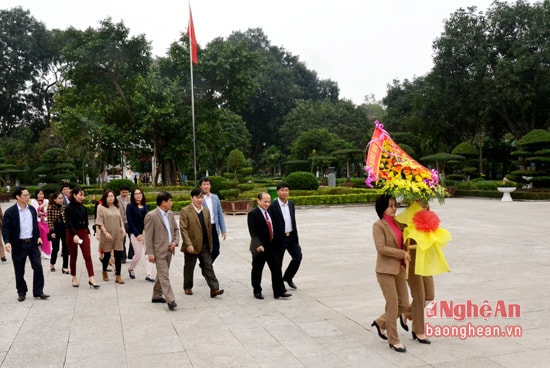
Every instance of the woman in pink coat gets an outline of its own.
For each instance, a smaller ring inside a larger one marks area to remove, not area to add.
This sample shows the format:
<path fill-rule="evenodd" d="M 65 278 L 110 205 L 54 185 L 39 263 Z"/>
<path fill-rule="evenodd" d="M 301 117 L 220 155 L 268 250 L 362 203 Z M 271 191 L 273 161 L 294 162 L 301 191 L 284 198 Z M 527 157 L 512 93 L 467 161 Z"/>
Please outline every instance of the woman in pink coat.
<path fill-rule="evenodd" d="M 45 198 L 45 194 L 42 189 L 38 189 L 34 197 L 31 201 L 31 205 L 37 210 L 38 226 L 40 234 L 42 241 L 42 253 L 45 259 L 50 259 L 51 255 L 51 244 L 48 238 L 49 228 L 47 218 L 47 210 L 49 202 L 47 198 Z"/>

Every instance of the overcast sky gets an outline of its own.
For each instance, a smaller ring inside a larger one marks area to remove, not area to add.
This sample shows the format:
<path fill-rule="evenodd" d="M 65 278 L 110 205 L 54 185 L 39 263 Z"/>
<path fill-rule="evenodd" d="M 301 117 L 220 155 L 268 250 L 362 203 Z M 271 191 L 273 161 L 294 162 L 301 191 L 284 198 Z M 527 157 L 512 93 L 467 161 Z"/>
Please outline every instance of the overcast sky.
<path fill-rule="evenodd" d="M 341 98 L 351 99 L 355 104 L 363 104 L 365 96 L 373 94 L 378 101 L 386 95 L 386 86 L 396 79 L 409 79 L 426 74 L 432 67 L 432 42 L 443 33 L 444 20 L 458 9 L 476 5 L 479 11 L 486 12 L 493 0 L 340 0 L 336 1 L 318 0 L 193 0 L 191 4 L 198 44 L 203 47 L 215 37 L 228 37 L 233 31 L 245 31 L 250 28 L 262 28 L 273 45 L 282 47 L 305 63 L 309 69 L 316 71 L 320 79 L 330 79 L 338 83 Z M 5 10 L 17 6 L 28 9 L 35 18 L 44 23 L 48 29 L 73 27 L 83 29 L 90 27 L 97 28 L 100 21 L 110 16 L 115 23 L 122 20 L 132 35 L 144 34 L 151 43 L 155 55 L 164 56 L 171 43 L 178 40 L 182 33 L 187 30 L 189 0 L 159 0 L 155 1 L 117 0 L 1 0 L 0 7 Z"/>

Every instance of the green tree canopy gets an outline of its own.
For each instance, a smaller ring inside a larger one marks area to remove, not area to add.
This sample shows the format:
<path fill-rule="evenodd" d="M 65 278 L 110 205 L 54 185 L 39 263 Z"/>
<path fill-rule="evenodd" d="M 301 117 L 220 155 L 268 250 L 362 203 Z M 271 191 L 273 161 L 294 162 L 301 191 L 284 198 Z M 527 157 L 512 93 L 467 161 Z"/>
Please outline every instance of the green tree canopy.
<path fill-rule="evenodd" d="M 63 149 L 57 148 L 52 148 L 44 151 L 40 158 L 40 165 L 33 172 L 39 177 L 41 182 L 55 183 L 59 183 L 63 181 L 71 181 L 74 177 L 75 166 L 72 161 L 73 161 L 66 153 Z"/>

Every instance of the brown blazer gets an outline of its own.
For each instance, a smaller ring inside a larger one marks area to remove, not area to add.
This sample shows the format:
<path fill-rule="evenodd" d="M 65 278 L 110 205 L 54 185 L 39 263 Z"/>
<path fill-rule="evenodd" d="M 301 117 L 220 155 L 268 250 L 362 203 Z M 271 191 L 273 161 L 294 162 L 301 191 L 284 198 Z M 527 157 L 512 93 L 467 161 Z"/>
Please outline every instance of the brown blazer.
<path fill-rule="evenodd" d="M 148 212 L 144 220 L 144 226 L 146 250 L 146 254 L 153 255 L 157 258 L 166 258 L 167 254 L 168 254 L 169 240 L 168 232 L 165 225 L 161 209 L 157 208 Z M 168 215 L 170 224 L 170 228 L 172 235 L 172 240 L 178 244 L 179 244 L 180 238 L 176 220 L 172 211 L 169 211 Z M 175 249 L 171 252 L 174 253 Z"/>
<path fill-rule="evenodd" d="M 401 260 L 405 258 L 406 252 L 404 249 L 399 249 L 396 237 L 389 224 L 383 218 L 373 224 L 373 236 L 374 242 L 377 252 L 377 258 L 375 271 L 378 273 L 397 275 L 404 272 L 404 268 L 401 267 Z M 402 229 L 404 226 L 400 224 L 397 225 Z"/>
<path fill-rule="evenodd" d="M 180 228 L 182 243 L 181 251 L 187 253 L 187 247 L 192 246 L 194 250 L 193 254 L 199 254 L 202 250 L 203 244 L 205 243 L 203 240 L 203 234 L 201 224 L 197 213 L 192 204 L 191 204 L 181 209 L 180 214 Z M 206 227 L 207 243 L 211 252 L 213 248 L 212 229 L 209 209 L 203 206 L 202 211 Z"/>

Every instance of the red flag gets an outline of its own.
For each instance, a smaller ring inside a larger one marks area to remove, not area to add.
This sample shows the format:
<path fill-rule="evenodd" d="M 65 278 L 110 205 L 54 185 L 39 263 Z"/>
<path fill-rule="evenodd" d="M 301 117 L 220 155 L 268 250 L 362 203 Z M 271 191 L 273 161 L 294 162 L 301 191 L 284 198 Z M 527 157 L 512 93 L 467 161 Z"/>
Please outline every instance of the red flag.
<path fill-rule="evenodd" d="M 187 35 L 189 37 L 190 41 L 190 49 L 191 53 L 192 61 L 194 64 L 198 64 L 198 57 L 197 55 L 198 51 L 198 47 L 194 27 L 191 9 L 190 8 L 189 22 L 188 26 Z"/>

